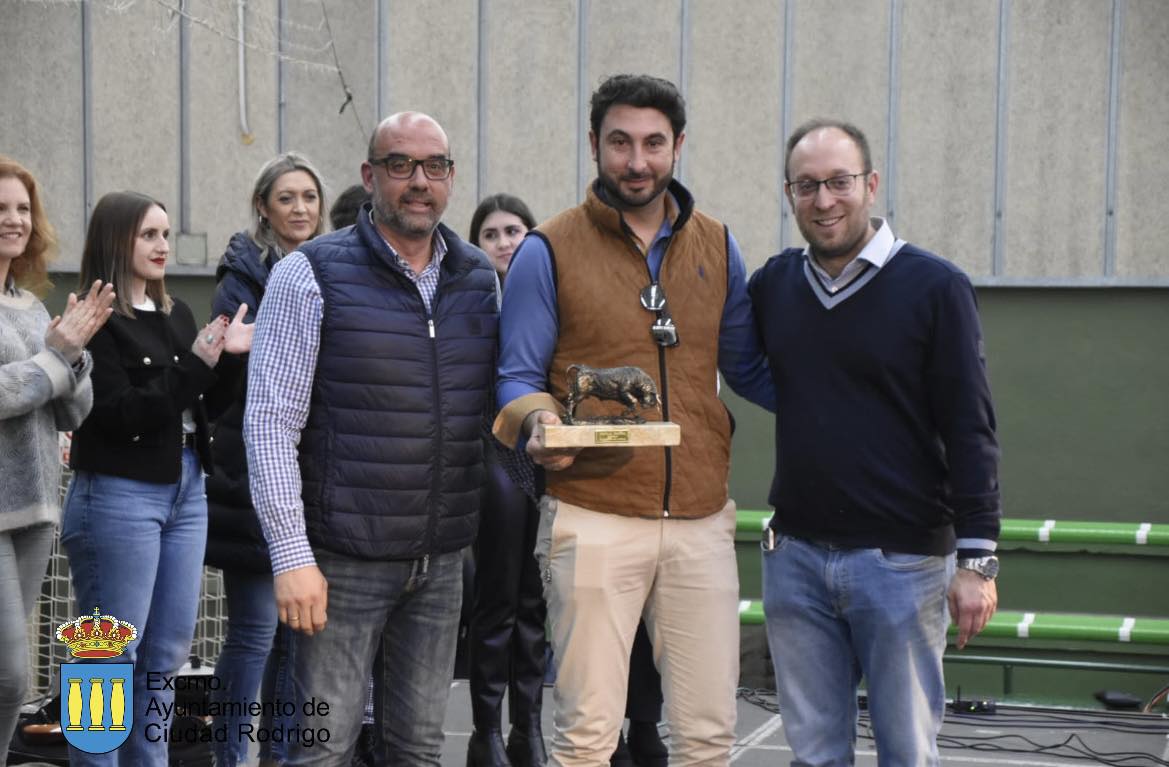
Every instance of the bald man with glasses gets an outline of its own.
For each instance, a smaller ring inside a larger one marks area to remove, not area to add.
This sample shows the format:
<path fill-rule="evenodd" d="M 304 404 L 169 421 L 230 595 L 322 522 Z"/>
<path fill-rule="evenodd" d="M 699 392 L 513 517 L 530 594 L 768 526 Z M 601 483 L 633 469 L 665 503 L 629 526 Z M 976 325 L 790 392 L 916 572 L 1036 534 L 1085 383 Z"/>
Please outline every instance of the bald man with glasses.
<path fill-rule="evenodd" d="M 377 764 L 437 765 L 443 740 L 442 727 L 454 660 L 462 591 L 463 552 L 475 538 L 483 474 L 482 423 L 490 406 L 497 346 L 499 290 L 495 272 L 484 254 L 441 223 L 455 175 L 446 132 L 427 114 L 404 112 L 385 119 L 374 132 L 360 173 L 372 201 L 363 205 L 354 226 L 310 240 L 275 265 L 260 309 L 250 362 L 245 431 L 253 497 L 271 553 L 279 619 L 294 630 L 284 693 L 292 696 L 300 728 L 325 728 L 331 737 L 303 739 L 286 732 L 287 765 L 348 765 L 362 722 L 367 680 L 374 669 L 375 718 L 379 725 Z"/>

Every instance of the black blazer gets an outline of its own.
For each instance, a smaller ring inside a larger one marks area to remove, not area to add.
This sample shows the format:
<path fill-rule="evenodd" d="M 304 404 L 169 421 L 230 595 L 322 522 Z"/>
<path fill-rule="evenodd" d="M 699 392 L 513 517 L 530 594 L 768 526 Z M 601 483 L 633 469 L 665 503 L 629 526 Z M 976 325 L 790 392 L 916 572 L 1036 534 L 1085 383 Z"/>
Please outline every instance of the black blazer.
<path fill-rule="evenodd" d="M 135 319 L 115 314 L 87 345 L 93 359 L 94 406 L 86 420 L 74 433 L 69 467 L 148 482 L 170 484 L 177 482 L 181 475 L 182 411 L 191 408 L 197 427 L 197 449 L 204 471 L 211 472 L 207 406 L 217 411 L 219 403 L 215 401 L 217 373 L 189 350 L 198 331 L 190 308 L 175 298 L 171 313 L 137 311 Z"/>

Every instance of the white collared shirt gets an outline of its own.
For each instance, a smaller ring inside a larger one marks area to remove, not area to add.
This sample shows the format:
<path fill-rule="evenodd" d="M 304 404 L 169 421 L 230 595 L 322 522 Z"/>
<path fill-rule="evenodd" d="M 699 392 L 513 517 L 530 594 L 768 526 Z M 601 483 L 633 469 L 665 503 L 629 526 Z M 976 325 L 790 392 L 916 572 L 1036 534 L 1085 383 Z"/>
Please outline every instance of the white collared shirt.
<path fill-rule="evenodd" d="M 809 246 L 804 249 L 805 256 L 826 290 L 833 294 L 846 287 L 870 265 L 879 269 L 885 264 L 895 243 L 895 238 L 890 228 L 884 219 L 872 216 L 870 223 L 876 231 L 874 235 L 858 255 L 843 268 L 838 276 L 834 278 L 828 274 L 811 254 Z"/>

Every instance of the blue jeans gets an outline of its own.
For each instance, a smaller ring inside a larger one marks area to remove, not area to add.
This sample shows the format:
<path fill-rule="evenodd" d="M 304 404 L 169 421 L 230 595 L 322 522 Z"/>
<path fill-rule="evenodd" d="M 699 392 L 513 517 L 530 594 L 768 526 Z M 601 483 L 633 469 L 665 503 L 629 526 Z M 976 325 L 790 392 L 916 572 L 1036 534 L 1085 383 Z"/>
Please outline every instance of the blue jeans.
<path fill-rule="evenodd" d="M 763 586 L 767 633 L 775 668 L 779 707 L 787 739 L 793 750 L 793 764 L 823 767 L 854 764 L 858 685 L 863 675 L 880 765 L 938 765 L 936 738 L 942 722 L 945 700 L 942 661 L 949 618 L 945 594 L 954 571 L 954 558 L 895 553 L 878 549 L 849 549 L 832 547 L 780 535 L 773 551 L 763 551 Z"/>
<path fill-rule="evenodd" d="M 157 484 L 83 471 L 75 472 L 64 506 L 61 539 L 68 555 L 79 615 L 91 613 L 95 607 L 138 628 L 138 639 L 130 643 L 124 655 L 110 662 L 134 662 L 134 718 L 131 736 L 119 749 L 105 754 L 90 754 L 70 747 L 71 765 L 149 765 L 164 767 L 168 762 L 168 744 L 159 738 L 163 727 L 169 724 L 157 712 L 157 707 L 168 707 L 174 700 L 174 690 L 147 690 L 148 671 L 174 677 L 187 659 L 196 623 L 207 522 L 203 475 L 194 449 L 183 449 L 181 477 L 176 484 Z M 152 699 L 157 701 L 155 713 L 148 714 L 146 708 Z"/>
<path fill-rule="evenodd" d="M 234 704 L 229 708 L 234 714 L 215 717 L 214 728 L 227 732 L 227 741 L 214 743 L 215 764 L 221 767 L 232 767 L 247 760 L 249 738 L 240 736 L 240 726 L 252 723 L 252 715 L 235 715 L 236 705 L 246 710 L 257 698 L 271 652 L 277 623 L 277 611 L 271 574 L 239 569 L 223 569 L 228 619 L 227 633 L 215 666 L 215 674 L 221 686 L 213 695 L 213 701 Z M 260 699 L 270 701 L 273 697 L 272 686 L 266 684 Z"/>
<path fill-rule="evenodd" d="M 307 700 L 328 703 L 328 716 L 298 716 L 299 728 L 317 730 L 312 746 L 303 739 L 286 743 L 287 765 L 348 765 L 361 727 L 369 674 L 375 672 L 375 718 L 381 734 L 377 764 L 438 766 L 443 739 L 442 728 L 453 669 L 462 595 L 462 551 L 431 556 L 425 569 L 420 561 L 362 561 L 314 548 L 317 563 L 328 583 L 328 623 L 323 631 L 310 637 L 295 632 L 289 661 L 291 698 L 301 713 Z M 319 730 L 328 730 L 328 741 L 321 742 Z"/>
<path fill-rule="evenodd" d="M 293 697 L 290 686 L 290 659 L 292 655 L 292 641 L 294 632 L 285 625 L 277 623 L 275 635 L 263 672 L 261 687 L 261 701 L 272 701 L 272 707 L 281 706 L 287 701 L 292 701 Z M 259 744 L 258 755 L 261 762 L 272 761 L 282 765 L 285 761 L 286 747 L 283 740 L 261 739 Z M 267 732 L 282 728 L 286 731 L 296 723 L 295 717 L 289 718 L 279 711 L 274 719 L 271 710 L 266 710 L 261 716 L 259 728 Z"/>

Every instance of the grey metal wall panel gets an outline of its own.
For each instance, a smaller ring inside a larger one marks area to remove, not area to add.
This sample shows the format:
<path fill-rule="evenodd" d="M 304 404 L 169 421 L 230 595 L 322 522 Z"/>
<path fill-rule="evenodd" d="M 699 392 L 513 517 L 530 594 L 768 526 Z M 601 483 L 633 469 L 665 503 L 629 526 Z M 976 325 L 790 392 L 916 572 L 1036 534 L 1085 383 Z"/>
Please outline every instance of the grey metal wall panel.
<path fill-rule="evenodd" d="M 388 111 L 392 113 L 403 110 L 422 111 L 434 117 L 447 131 L 456 165 L 452 193 L 444 222 L 463 234 L 476 204 L 475 192 L 478 169 L 476 101 L 477 97 L 478 33 L 478 0 L 391 0 L 389 12 L 389 70 L 385 75 L 390 81 Z"/>
<path fill-rule="evenodd" d="M 276 13 L 276 0 L 248 0 L 245 39 L 253 47 L 246 50 L 246 96 L 248 137 L 241 131 L 239 98 L 238 43 L 224 33 L 235 32 L 235 16 L 219 18 L 222 23 L 214 29 L 192 24 L 190 49 L 192 76 L 190 80 L 190 167 L 191 233 L 206 235 L 208 268 L 215 266 L 231 235 L 249 225 L 251 187 L 259 168 L 276 154 L 276 101 L 271 97 L 276 87 L 276 66 L 268 50 L 275 51 L 275 42 L 266 32 Z"/>
<path fill-rule="evenodd" d="M 0 68 L 0 91 L 8 108 L 0 109 L 0 151 L 26 166 L 37 178 L 48 218 L 58 233 L 60 249 L 53 268 L 79 263 L 84 236 L 85 218 L 83 184 L 81 14 L 79 6 L 16 2 L 3 8 L 4 19 L 0 26 L 0 50 L 5 51 L 5 62 Z"/>
<path fill-rule="evenodd" d="M 588 17 L 589 61 L 586 82 L 589 93 L 607 76 L 624 72 L 653 74 L 677 83 L 679 78 L 680 28 L 679 0 L 590 0 Z"/>
<path fill-rule="evenodd" d="M 993 228 L 997 22 L 997 3 L 970 3 L 960 0 L 903 0 L 899 118 L 896 165 L 899 182 L 896 233 L 957 263 L 972 276 L 990 274 Z"/>
<path fill-rule="evenodd" d="M 154 3 L 134 8 L 133 12 L 118 12 L 101 3 L 92 5 L 93 34 L 92 69 L 93 94 L 93 156 L 95 200 L 110 191 L 133 190 L 153 196 L 168 206 L 172 231 L 178 230 L 179 126 L 178 79 L 178 18 Z"/>
<path fill-rule="evenodd" d="M 888 103 L 889 11 L 887 2 L 855 2 L 851 0 L 794 0 L 796 4 L 794 16 L 794 34 L 792 120 L 793 129 L 805 120 L 815 117 L 833 117 L 848 120 L 864 130 L 870 142 L 874 166 L 880 172 L 885 166 Z M 793 245 L 802 246 L 804 242 L 792 220 L 789 240 Z M 884 194 L 879 191 L 873 215 L 884 215 Z"/>
<path fill-rule="evenodd" d="M 1128 0 L 1125 10 L 1118 142 L 1116 267 L 1119 276 L 1128 278 L 1169 277 L 1169 149 L 1169 88 L 1166 83 L 1169 72 L 1169 8 L 1163 0 Z"/>
<path fill-rule="evenodd" d="M 1102 276 L 1102 251 L 1104 231 L 1105 176 L 1111 4 L 1095 0 L 1031 0 L 1012 4 L 1010 24 L 1011 33 L 1010 78 L 1004 275 L 1016 277 L 1041 278 L 1076 275 Z"/>
<path fill-rule="evenodd" d="M 687 162 L 687 183 L 695 194 L 699 207 L 727 223 L 740 245 L 750 270 L 760 265 L 778 249 L 777 225 L 782 201 L 778 192 L 777 172 L 783 151 L 777 140 L 781 105 L 783 5 L 738 0 L 723 3 L 693 2 L 690 7 L 692 28 L 697 31 L 691 42 L 692 61 L 689 76 L 687 140 L 682 150 Z"/>
<path fill-rule="evenodd" d="M 492 0 L 486 20 L 486 45 L 487 85 L 482 117 L 486 124 L 486 154 L 480 160 L 486 168 L 483 195 L 499 192 L 514 193 L 526 202 L 539 221 L 577 203 L 581 190 L 577 189 L 577 147 L 587 129 L 577 113 L 577 39 L 575 0 L 534 3 L 523 0 Z"/>
<path fill-rule="evenodd" d="M 370 133 L 376 124 L 377 13 L 373 3 L 353 3 L 342 0 L 327 0 L 328 29 L 324 25 L 321 7 L 318 3 L 287 2 L 286 20 L 288 61 L 284 65 L 285 88 L 287 95 L 285 149 L 305 153 L 322 172 L 332 197 L 350 185 L 361 181 L 360 166 L 365 157 Z M 329 44 L 330 38 L 335 47 L 338 61 L 353 100 L 340 111 L 347 98 L 337 72 Z"/>
<path fill-rule="evenodd" d="M 451 134 L 458 175 L 447 221 L 462 232 L 476 203 L 476 190 L 519 192 L 543 218 L 577 201 L 593 171 L 587 148 L 587 97 L 603 76 L 620 71 L 650 72 L 681 82 L 690 103 L 690 124 L 683 169 L 703 208 L 731 223 L 753 266 L 779 245 L 782 127 L 819 114 L 849 118 L 868 131 L 879 171 L 895 170 L 897 231 L 955 260 L 983 284 L 1042 285 L 1169 284 L 1169 259 L 1161 254 L 1168 230 L 1169 187 L 1148 180 L 1165 177 L 1169 108 L 1169 14 L 1160 0 L 1007 0 L 1005 163 L 996 177 L 994 151 L 998 8 L 997 0 L 783 0 L 547 0 L 526 4 L 516 0 L 325 0 L 339 59 L 355 101 L 346 110 L 318 0 L 247 0 L 250 146 L 239 137 L 233 0 L 189 0 L 189 229 L 208 236 L 208 259 L 213 262 L 228 235 L 246 222 L 246 192 L 256 169 L 276 151 L 280 68 L 285 73 L 285 148 L 302 150 L 319 165 L 333 193 L 356 180 L 368 137 L 382 110 L 419 109 L 433 113 Z M 0 38 L 10 62 L 0 70 L 0 92 L 11 107 L 0 116 L 0 150 L 24 160 L 43 177 L 51 214 L 64 240 L 59 268 L 76 268 L 83 236 L 86 166 L 94 193 L 132 187 L 158 195 L 179 218 L 179 19 L 167 3 L 99 2 L 7 3 Z M 1121 8 L 1115 177 L 1114 252 L 1105 252 L 1112 8 Z M 993 274 L 994 183 L 1005 183 L 1001 271 Z M 82 81 L 92 81 L 92 131 L 83 133 Z M 83 67 L 81 20 L 91 17 L 91 67 Z M 285 8 L 284 37 L 276 33 L 279 7 Z M 790 225 L 783 235 L 790 244 L 802 241 Z M 897 82 L 890 82 L 890 62 L 897 61 Z"/>

